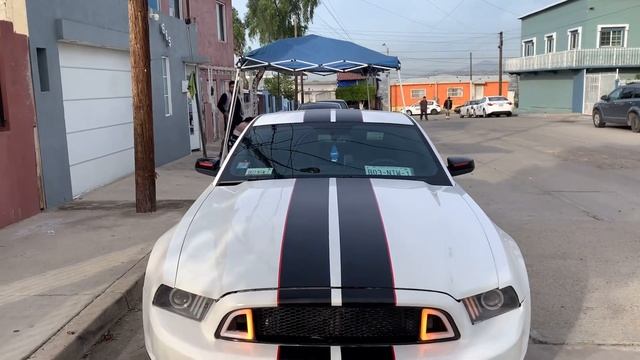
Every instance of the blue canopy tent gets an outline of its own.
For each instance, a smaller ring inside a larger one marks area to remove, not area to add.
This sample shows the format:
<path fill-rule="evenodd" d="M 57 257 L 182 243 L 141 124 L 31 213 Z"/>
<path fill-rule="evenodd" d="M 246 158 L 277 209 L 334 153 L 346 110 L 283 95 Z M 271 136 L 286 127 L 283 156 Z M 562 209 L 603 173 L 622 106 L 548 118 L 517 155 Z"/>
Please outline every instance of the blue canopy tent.
<path fill-rule="evenodd" d="M 236 85 L 233 92 L 230 112 L 231 117 L 235 109 L 237 94 L 237 85 L 240 71 L 256 70 L 273 71 L 290 74 L 309 73 L 324 75 L 351 72 L 369 76 L 386 71 L 397 70 L 401 88 L 400 60 L 394 56 L 388 56 L 348 41 L 333 39 L 315 35 L 307 35 L 302 37 L 282 39 L 252 51 L 241 57 L 237 64 Z M 228 153 L 228 140 L 231 129 L 227 128 L 227 132 L 223 146 L 223 158 Z M 404 107 L 404 95 L 401 90 L 403 105 Z"/>
<path fill-rule="evenodd" d="M 283 39 L 247 53 L 240 59 L 238 66 L 240 70 L 260 69 L 284 72 L 304 72 L 320 74 L 324 75 L 343 72 L 358 72 L 364 74 L 376 73 L 381 71 L 400 70 L 400 62 L 397 57 L 382 54 L 351 42 L 323 37 L 316 35 L 308 35 L 304 37 Z"/>

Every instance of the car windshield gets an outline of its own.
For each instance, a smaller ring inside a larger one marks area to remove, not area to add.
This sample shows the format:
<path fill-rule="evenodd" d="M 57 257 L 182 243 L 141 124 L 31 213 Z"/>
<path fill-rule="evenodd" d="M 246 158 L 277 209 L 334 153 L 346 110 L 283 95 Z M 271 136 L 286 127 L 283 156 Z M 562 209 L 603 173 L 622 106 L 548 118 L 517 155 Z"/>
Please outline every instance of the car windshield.
<path fill-rule="evenodd" d="M 414 125 L 408 125 L 347 122 L 343 123 L 299 123 L 255 126 L 250 128 L 239 143 L 226 166 L 220 179 L 221 184 L 255 180 L 310 177 L 348 177 L 387 178 L 419 180 L 435 185 L 450 186 L 450 182 L 436 155 L 424 137 Z"/>
<path fill-rule="evenodd" d="M 508 99 L 504 97 L 489 97 L 489 101 L 508 101 Z"/>

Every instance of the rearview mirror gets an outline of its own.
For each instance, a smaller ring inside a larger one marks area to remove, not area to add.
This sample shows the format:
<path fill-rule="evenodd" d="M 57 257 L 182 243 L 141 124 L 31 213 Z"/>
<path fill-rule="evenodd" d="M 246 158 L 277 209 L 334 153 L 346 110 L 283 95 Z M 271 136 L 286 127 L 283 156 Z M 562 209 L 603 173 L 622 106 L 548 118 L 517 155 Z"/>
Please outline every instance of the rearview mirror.
<path fill-rule="evenodd" d="M 450 157 L 447 159 L 448 165 L 448 169 L 452 177 L 453 176 L 457 176 L 473 172 L 475 168 L 475 164 L 474 160 L 469 158 L 463 157 Z"/>
<path fill-rule="evenodd" d="M 606 101 L 608 102 L 610 99 L 609 95 L 603 95 L 602 97 L 601 95 L 601 100 Z"/>
<path fill-rule="evenodd" d="M 204 158 L 199 158 L 195 164 L 195 168 L 197 172 L 207 175 L 212 176 L 216 176 L 220 168 L 221 163 L 220 159 Z"/>

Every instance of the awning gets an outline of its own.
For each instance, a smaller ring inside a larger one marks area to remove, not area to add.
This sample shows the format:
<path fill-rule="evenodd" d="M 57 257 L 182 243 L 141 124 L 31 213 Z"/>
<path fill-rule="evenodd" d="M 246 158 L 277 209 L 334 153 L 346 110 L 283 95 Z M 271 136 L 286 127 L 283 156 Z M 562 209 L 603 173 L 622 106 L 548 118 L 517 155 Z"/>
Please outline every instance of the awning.
<path fill-rule="evenodd" d="M 334 73 L 351 72 L 368 73 L 400 69 L 400 62 L 397 57 L 382 54 L 351 42 L 323 37 L 316 35 L 308 35 L 303 37 L 282 39 L 252 51 L 244 55 L 238 63 L 238 69 L 243 70 L 258 69 L 281 72 L 305 72 L 325 75 Z"/>

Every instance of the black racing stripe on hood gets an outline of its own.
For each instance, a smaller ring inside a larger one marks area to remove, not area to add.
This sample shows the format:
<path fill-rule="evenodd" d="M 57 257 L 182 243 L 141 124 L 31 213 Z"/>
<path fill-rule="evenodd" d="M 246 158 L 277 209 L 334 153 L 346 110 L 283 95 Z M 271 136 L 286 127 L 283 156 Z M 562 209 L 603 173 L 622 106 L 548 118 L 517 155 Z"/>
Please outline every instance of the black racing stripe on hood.
<path fill-rule="evenodd" d="M 294 186 L 286 219 L 281 248 L 280 267 L 279 271 L 278 300 L 278 305 L 306 303 L 323 304 L 331 305 L 329 238 L 329 224 L 328 220 L 329 204 L 329 179 L 324 177 L 319 179 L 297 179 Z"/>
<path fill-rule="evenodd" d="M 336 111 L 336 122 L 363 122 L 363 116 L 361 111 L 359 110 L 351 109 L 345 110 L 340 110 Z"/>
<path fill-rule="evenodd" d="M 341 356 L 342 360 L 356 360 L 365 359 L 388 360 L 395 360 L 395 354 L 394 350 L 392 346 L 380 346 L 378 347 L 341 347 Z"/>
<path fill-rule="evenodd" d="M 347 178 L 336 178 L 339 216 L 342 300 L 342 304 L 374 303 L 396 305 L 393 272 L 385 230 L 372 184 L 369 179 Z"/>
<path fill-rule="evenodd" d="M 282 360 L 331 360 L 331 351 L 330 347 L 316 347 L 294 346 L 279 346 L 277 359 Z"/>
<path fill-rule="evenodd" d="M 303 122 L 324 122 L 329 123 L 331 119 L 331 114 L 330 110 L 322 109 L 312 109 L 308 110 L 305 110 L 303 118 Z"/>

